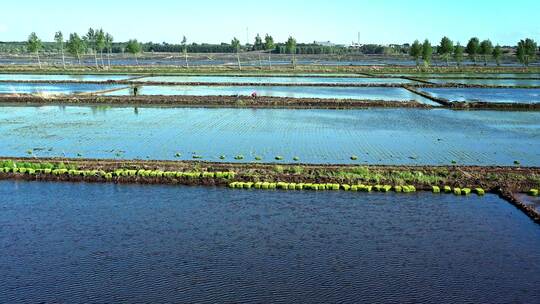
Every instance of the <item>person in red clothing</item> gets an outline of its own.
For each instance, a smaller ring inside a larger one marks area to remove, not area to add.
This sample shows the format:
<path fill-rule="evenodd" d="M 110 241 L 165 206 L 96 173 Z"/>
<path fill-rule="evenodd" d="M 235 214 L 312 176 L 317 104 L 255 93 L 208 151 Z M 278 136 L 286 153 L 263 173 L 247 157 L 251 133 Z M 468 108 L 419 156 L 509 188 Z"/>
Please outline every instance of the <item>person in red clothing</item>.
<path fill-rule="evenodd" d="M 256 92 L 252 92 L 251 97 L 253 98 L 257 98 L 257 96 L 258 96 Z"/>

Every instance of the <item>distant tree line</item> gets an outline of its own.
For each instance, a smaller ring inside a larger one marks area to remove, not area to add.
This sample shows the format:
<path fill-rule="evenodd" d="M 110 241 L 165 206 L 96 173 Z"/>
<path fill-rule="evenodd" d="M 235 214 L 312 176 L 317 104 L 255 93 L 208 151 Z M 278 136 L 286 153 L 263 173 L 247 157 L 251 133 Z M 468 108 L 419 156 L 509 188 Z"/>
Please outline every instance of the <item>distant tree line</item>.
<path fill-rule="evenodd" d="M 443 37 L 438 45 L 432 46 L 431 42 L 427 39 L 422 42 L 417 40 L 410 44 L 385 46 L 373 44 L 368 44 L 355 47 L 349 47 L 337 45 L 323 45 L 316 43 L 298 43 L 292 35 L 285 43 L 276 43 L 271 35 L 267 34 L 263 37 L 257 34 L 252 44 L 242 45 L 237 38 L 233 38 L 230 43 L 212 44 L 206 44 L 188 43 L 185 35 L 180 44 L 160 43 L 139 43 L 135 38 L 125 42 L 113 42 L 113 36 L 101 29 L 90 28 L 84 36 L 72 32 L 66 38 L 60 30 L 54 34 L 54 42 L 43 42 L 35 33 L 31 33 L 26 42 L 0 42 L 0 52 L 15 53 L 27 52 L 35 55 L 37 63 L 41 66 L 40 53 L 44 52 L 61 54 L 64 67 L 66 53 L 77 59 L 80 64 L 82 56 L 92 55 L 97 68 L 110 66 L 110 53 L 128 53 L 134 56 L 137 63 L 139 54 L 143 52 L 162 52 L 179 53 L 184 56 L 186 66 L 189 66 L 188 53 L 236 53 L 240 69 L 239 53 L 250 51 L 260 52 L 268 54 L 292 54 L 293 66 L 296 60 L 294 55 L 305 54 L 315 55 L 324 54 L 344 55 L 352 54 L 397 55 L 409 55 L 415 60 L 417 65 L 429 66 L 435 54 L 449 65 L 452 61 L 459 67 L 467 56 L 475 64 L 481 62 L 486 66 L 491 60 L 499 66 L 504 55 L 509 56 L 514 54 L 519 62 L 526 66 L 535 61 L 539 50 L 536 42 L 529 38 L 519 41 L 517 46 L 511 48 L 493 44 L 490 40 L 481 40 L 475 37 L 471 38 L 465 46 L 461 46 L 459 42 L 455 43 L 447 37 Z M 104 53 L 108 59 L 105 65 Z"/>
<path fill-rule="evenodd" d="M 417 66 L 420 66 L 420 59 L 425 67 L 431 65 L 432 56 L 434 52 L 444 60 L 449 67 L 451 59 L 460 67 L 466 54 L 471 61 L 475 64 L 480 60 L 486 65 L 492 60 L 499 66 L 505 52 L 500 45 L 494 46 L 489 39 L 481 41 L 476 37 L 471 38 L 468 42 L 466 46 L 461 46 L 458 41 L 454 46 L 454 42 L 447 37 L 443 37 L 438 45 L 433 47 L 427 38 L 422 44 L 417 40 L 413 42 L 408 51 L 409 55 L 415 59 Z M 537 44 L 534 40 L 528 38 L 518 42 L 516 49 L 516 58 L 522 65 L 526 66 L 535 61 L 539 50 Z"/>

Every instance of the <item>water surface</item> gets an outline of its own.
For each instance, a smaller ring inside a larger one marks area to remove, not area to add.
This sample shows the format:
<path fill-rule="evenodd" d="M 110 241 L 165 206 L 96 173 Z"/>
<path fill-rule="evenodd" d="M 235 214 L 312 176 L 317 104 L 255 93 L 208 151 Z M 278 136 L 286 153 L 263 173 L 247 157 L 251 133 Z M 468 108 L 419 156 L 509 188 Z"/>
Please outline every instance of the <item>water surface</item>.
<path fill-rule="evenodd" d="M 5 83 L 0 83 L 0 93 L 15 94 L 64 94 L 68 95 L 70 94 L 94 92 L 116 88 L 120 88 L 123 87 L 119 85 L 105 84 L 79 83 L 60 84 L 38 83 L 27 83 L 7 82 Z"/>
<path fill-rule="evenodd" d="M 405 84 L 416 83 L 410 80 L 397 78 L 378 78 L 356 77 L 307 77 L 309 76 L 297 77 L 284 76 L 278 77 L 277 76 L 269 77 L 260 76 L 262 77 L 248 76 L 244 77 L 212 76 L 156 76 L 137 79 L 138 82 L 145 82 L 149 81 L 156 82 L 173 82 L 212 83 L 260 83 L 283 84 L 356 84 Z"/>
<path fill-rule="evenodd" d="M 62 81 L 66 80 L 75 81 L 85 81 L 89 82 L 94 81 L 120 80 L 124 80 L 133 77 L 128 75 L 76 75 L 54 74 L 0 74 L 0 80 L 19 81 L 45 81 L 49 80 L 54 81 Z"/>
<path fill-rule="evenodd" d="M 170 96 L 175 95 L 198 96 L 250 96 L 254 93 L 260 96 L 299 98 L 349 99 L 372 100 L 397 101 L 409 101 L 414 100 L 422 103 L 433 104 L 430 100 L 422 97 L 407 90 L 402 88 L 362 87 L 321 87 L 299 86 L 192 86 L 146 86 L 142 85 L 139 90 L 139 95 L 166 95 Z M 127 95 L 131 94 L 129 89 L 111 92 L 106 94 L 115 96 L 120 95 Z"/>
<path fill-rule="evenodd" d="M 540 89 L 496 88 L 426 88 L 422 89 L 436 97 L 443 98 L 452 101 L 467 101 L 472 102 L 477 101 L 499 103 L 526 103 L 524 104 L 540 103 Z"/>
<path fill-rule="evenodd" d="M 276 162 L 275 156 L 283 156 L 283 162 L 290 162 L 297 155 L 301 162 L 314 163 L 395 164 L 449 164 L 455 160 L 458 164 L 483 165 L 513 165 L 515 159 L 528 166 L 540 166 L 540 112 L 469 111 L 401 109 L 337 110 L 253 109 L 200 108 L 51 106 L 35 107 L 2 106 L 0 110 L 0 133 L 2 137 L 0 156 L 27 156 L 28 149 L 33 149 L 33 156 L 78 156 L 95 158 L 156 159 L 191 159 L 194 152 L 209 161 L 220 161 L 219 156 L 226 155 L 226 161 L 235 161 L 233 157 L 240 154 L 246 157 L 240 162 L 251 162 L 258 155 L 266 162 Z M 358 155 L 359 161 L 351 161 L 350 155 Z M 175 158 L 175 153 L 182 153 L 181 157 Z"/>
<path fill-rule="evenodd" d="M 73 303 L 78 302 L 107 303 L 332 303 L 384 302 L 477 303 L 534 303 L 540 296 L 540 227 L 511 205 L 493 195 L 460 197 L 449 195 L 416 194 L 408 195 L 335 192 L 264 192 L 192 187 L 49 183 L 2 181 L 0 187 L 1 234 L 0 239 L 0 303 Z"/>

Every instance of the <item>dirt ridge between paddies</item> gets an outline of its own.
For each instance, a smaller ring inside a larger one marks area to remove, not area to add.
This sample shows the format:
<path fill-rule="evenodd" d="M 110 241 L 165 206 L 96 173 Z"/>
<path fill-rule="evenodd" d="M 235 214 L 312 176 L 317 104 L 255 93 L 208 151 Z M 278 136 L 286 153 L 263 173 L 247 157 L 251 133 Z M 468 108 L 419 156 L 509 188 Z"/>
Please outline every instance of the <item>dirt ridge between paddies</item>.
<path fill-rule="evenodd" d="M 294 67 L 288 66 L 276 66 L 263 68 L 254 66 L 244 66 L 240 71 L 237 67 L 231 66 L 192 66 L 189 68 L 173 65 L 165 66 L 112 66 L 106 69 L 97 69 L 94 65 L 80 66 L 76 66 L 65 69 L 60 66 L 47 66 L 41 69 L 36 66 L 24 65 L 0 65 L 0 70 L 5 73 L 97 73 L 113 74 L 118 73 L 162 73 L 166 74 L 173 73 L 221 73 L 225 72 L 246 73 L 357 73 L 355 74 L 374 73 L 380 74 L 389 73 L 476 73 L 480 74 L 505 73 L 521 73 L 525 74 L 540 73 L 540 67 L 516 67 L 475 66 L 449 67 L 443 66 L 421 67 L 396 65 L 392 66 L 382 66 L 376 65 L 358 66 L 298 65 Z"/>
<path fill-rule="evenodd" d="M 195 107 L 218 108 L 280 108 L 303 109 L 354 109 L 377 108 L 417 108 L 430 109 L 435 107 L 431 105 L 412 100 L 407 101 L 391 100 L 349 99 L 314 98 L 301 98 L 279 97 L 259 96 L 255 98 L 248 96 L 207 96 L 173 95 L 103 96 L 90 93 L 84 93 L 73 95 L 56 95 L 42 96 L 30 94 L 0 94 L 0 103 L 12 106 L 53 105 L 100 105 L 159 106 Z M 518 103 L 472 102 L 453 102 L 443 99 L 434 97 L 426 93 L 407 86 L 406 89 L 441 105 L 437 108 L 448 108 L 458 110 L 493 110 L 516 111 L 540 111 L 540 103 Z M 121 90 L 126 88 L 117 88 L 112 91 Z"/>
<path fill-rule="evenodd" d="M 349 190 L 350 186 L 359 185 L 368 186 L 370 191 L 378 186 L 390 187 L 385 190 L 401 188 L 406 186 L 423 191 L 435 191 L 435 189 L 451 189 L 455 193 L 458 189 L 460 195 L 467 194 L 476 189 L 498 194 L 523 211 L 536 222 L 540 222 L 540 215 L 536 209 L 519 200 L 514 194 L 527 192 L 540 187 L 540 167 L 470 166 L 435 166 L 327 165 L 285 164 L 281 165 L 262 163 L 221 163 L 197 161 L 124 160 L 110 159 L 39 158 L 6 158 L 0 158 L 0 179 L 15 179 L 47 181 L 96 182 L 133 183 L 142 184 L 171 184 L 217 186 L 229 186 L 234 182 L 250 185 L 266 182 L 270 183 L 338 185 L 337 190 Z M 223 178 L 223 172 L 229 172 L 227 178 Z M 45 166 L 52 171 L 44 172 Z M 63 170 L 52 172 L 54 168 Z M 23 171 L 19 168 L 28 168 Z"/>
<path fill-rule="evenodd" d="M 116 85 L 149 86 L 181 86 L 238 87 L 330 87 L 353 88 L 402 88 L 406 87 L 423 88 L 474 88 L 497 89 L 539 89 L 540 85 L 493 85 L 481 84 L 443 83 L 433 83 L 416 78 L 404 77 L 400 77 L 396 79 L 402 79 L 414 81 L 419 83 L 356 83 L 352 82 L 346 83 L 333 83 L 329 82 L 325 83 L 301 82 L 294 83 L 254 82 L 185 82 L 163 81 L 139 81 L 131 79 L 125 80 L 104 80 L 100 81 L 84 80 L 0 80 L 0 83 L 44 84 L 83 84 L 106 85 Z"/>
<path fill-rule="evenodd" d="M 28 106 L 37 105 L 107 105 L 154 106 L 200 107 L 247 108 L 284 108 L 307 109 L 358 109 L 374 107 L 383 108 L 432 108 L 431 105 L 421 103 L 413 100 L 405 101 L 339 99 L 305 98 L 272 97 L 260 96 L 255 98 L 247 96 L 206 96 L 158 95 L 123 96 L 99 96 L 90 94 L 70 95 L 40 96 L 28 94 L 0 94 L 0 103 L 12 105 Z"/>

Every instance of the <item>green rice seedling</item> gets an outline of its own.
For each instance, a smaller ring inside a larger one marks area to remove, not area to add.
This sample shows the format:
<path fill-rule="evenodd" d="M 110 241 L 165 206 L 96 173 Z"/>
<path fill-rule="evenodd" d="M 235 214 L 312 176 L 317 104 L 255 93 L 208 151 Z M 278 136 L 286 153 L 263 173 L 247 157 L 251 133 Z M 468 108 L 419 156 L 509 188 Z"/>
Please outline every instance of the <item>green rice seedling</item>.
<path fill-rule="evenodd" d="M 279 189 L 286 190 L 288 189 L 288 185 L 290 184 L 283 182 L 278 182 L 277 184 L 277 188 Z"/>
<path fill-rule="evenodd" d="M 475 191 L 477 195 L 481 196 L 485 195 L 485 190 L 481 188 L 475 188 Z"/>
<path fill-rule="evenodd" d="M 252 182 L 246 182 L 248 183 L 244 183 L 243 188 L 247 189 L 251 189 L 253 187 L 254 183 Z"/>
<path fill-rule="evenodd" d="M 461 195 L 461 189 L 456 187 L 456 188 L 453 189 L 453 193 L 456 195 Z"/>
<path fill-rule="evenodd" d="M 144 169 L 140 169 L 137 171 L 137 175 L 142 176 L 145 174 L 145 170 Z"/>
<path fill-rule="evenodd" d="M 342 184 L 341 187 L 343 190 L 348 191 L 351 189 L 351 186 L 347 184 Z"/>
<path fill-rule="evenodd" d="M 181 157 L 181 153 L 177 153 L 179 152 L 175 153 L 175 157 L 178 157 L 176 158 Z"/>
<path fill-rule="evenodd" d="M 384 192 L 389 192 L 392 188 L 392 186 L 388 185 L 384 185 L 381 190 Z"/>
<path fill-rule="evenodd" d="M 520 161 L 516 160 L 514 161 L 514 165 L 520 166 L 518 165 L 520 165 Z"/>
<path fill-rule="evenodd" d="M 340 184 L 332 184 L 330 189 L 336 191 L 336 190 L 340 190 Z"/>
<path fill-rule="evenodd" d="M 358 156 L 354 155 L 353 155 L 349 157 L 351 158 L 350 159 L 354 161 L 358 160 Z"/>
<path fill-rule="evenodd" d="M 402 192 L 402 186 L 394 186 L 394 191 L 400 193 L 398 192 Z"/>
<path fill-rule="evenodd" d="M 457 161 L 453 160 L 452 159 L 451 164 L 457 164 Z"/>
<path fill-rule="evenodd" d="M 112 175 L 111 173 L 106 173 L 105 175 L 105 179 L 110 180 L 111 180 L 113 176 Z"/>
<path fill-rule="evenodd" d="M 270 185 L 270 183 L 268 182 L 263 182 L 261 188 L 265 190 L 269 189 Z"/>
<path fill-rule="evenodd" d="M 276 183 L 270 183 L 269 185 L 269 189 L 276 189 L 277 186 Z"/>
<path fill-rule="evenodd" d="M 296 190 L 296 183 L 289 183 L 288 188 L 290 190 Z"/>
<path fill-rule="evenodd" d="M 0 173 L 4 173 L 5 171 L 5 169 L 4 168 L 0 168 Z"/>
<path fill-rule="evenodd" d="M 226 156 L 224 155 L 220 155 L 219 158 L 220 159 L 222 160 L 226 158 Z"/>
<path fill-rule="evenodd" d="M 215 174 L 212 172 L 203 172 L 202 177 L 205 178 L 214 178 Z"/>
<path fill-rule="evenodd" d="M 464 195 L 469 195 L 471 193 L 471 189 L 469 188 L 462 188 L 461 190 L 461 194 Z"/>
<path fill-rule="evenodd" d="M 34 175 L 36 173 L 35 169 L 27 169 L 27 173 L 31 175 Z"/>
<path fill-rule="evenodd" d="M 356 185 L 352 185 L 350 189 L 350 191 L 354 191 L 354 192 L 358 191 L 358 186 Z"/>
<path fill-rule="evenodd" d="M 242 155 L 237 155 L 233 158 L 236 160 L 243 160 L 244 158 L 244 156 Z"/>
<path fill-rule="evenodd" d="M 531 196 L 538 196 L 539 194 L 539 190 L 537 189 L 530 189 L 528 193 Z"/>
<path fill-rule="evenodd" d="M 195 154 L 191 156 L 193 157 L 191 158 L 196 159 L 202 159 L 203 157 L 203 156 Z"/>
<path fill-rule="evenodd" d="M 244 184 L 246 183 L 242 182 L 237 182 L 236 184 L 236 188 L 240 189 L 244 188 Z"/>
<path fill-rule="evenodd" d="M 452 192 L 452 188 L 449 186 L 444 186 L 444 192 L 447 193 L 451 193 Z"/>
<path fill-rule="evenodd" d="M 278 156 L 275 157 L 275 160 L 279 160 L 277 161 L 282 160 L 283 160 L 283 156 L 278 155 Z"/>
<path fill-rule="evenodd" d="M 254 188 L 257 189 L 261 189 L 262 183 L 263 182 L 257 182 L 254 184 Z"/>
<path fill-rule="evenodd" d="M 238 182 L 232 182 L 228 184 L 228 187 L 231 188 L 236 188 L 236 183 Z"/>
<path fill-rule="evenodd" d="M 298 161 L 301 159 L 297 156 L 296 156 L 294 157 L 293 158 L 294 161 Z"/>
<path fill-rule="evenodd" d="M 311 190 L 318 191 L 319 189 L 319 185 L 317 184 L 312 184 L 311 189 Z"/>
<path fill-rule="evenodd" d="M 382 185 L 375 185 L 374 187 L 376 191 L 381 191 L 382 187 Z"/>
<path fill-rule="evenodd" d="M 261 161 L 262 159 L 262 157 L 260 156 L 256 156 L 253 158 L 257 161 Z"/>
<path fill-rule="evenodd" d="M 296 184 L 296 190 L 303 190 L 304 188 L 304 184 L 302 183 L 298 183 L 300 184 Z"/>
<path fill-rule="evenodd" d="M 33 153 L 33 150 L 27 150 L 26 153 L 30 155 Z"/>
<path fill-rule="evenodd" d="M 439 193 L 441 192 L 440 187 L 436 186 L 432 186 L 432 192 L 435 193 Z"/>

